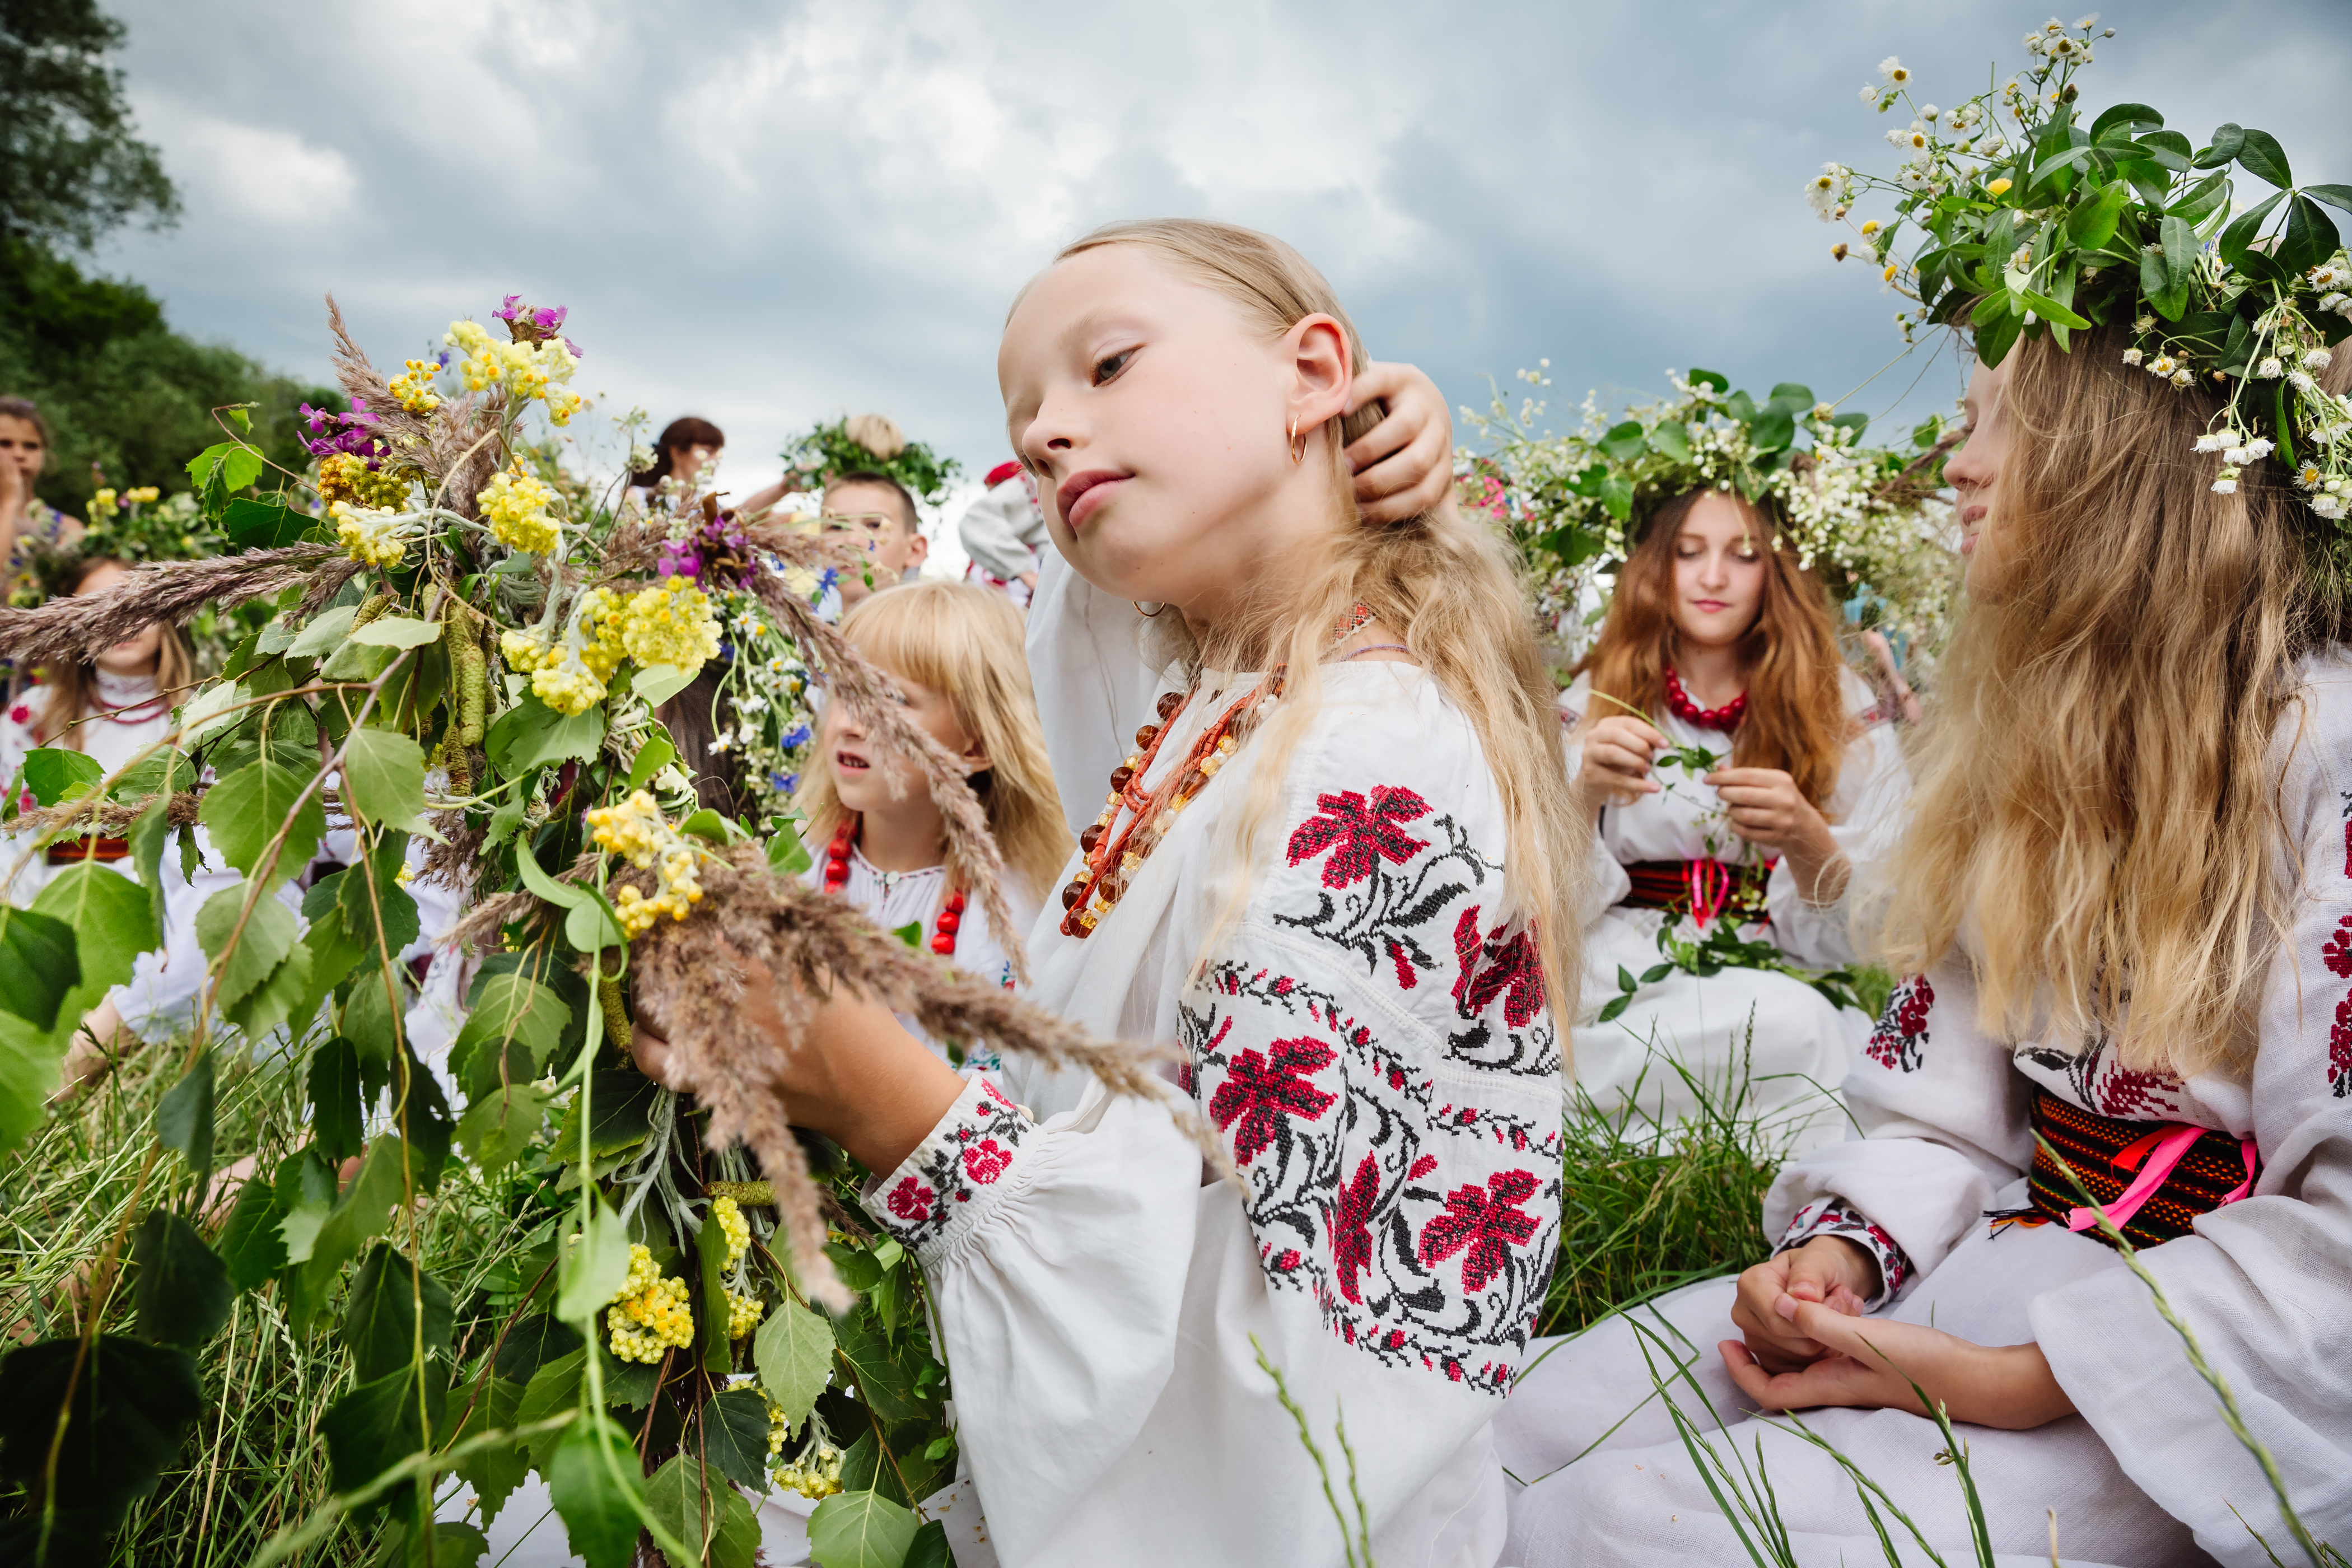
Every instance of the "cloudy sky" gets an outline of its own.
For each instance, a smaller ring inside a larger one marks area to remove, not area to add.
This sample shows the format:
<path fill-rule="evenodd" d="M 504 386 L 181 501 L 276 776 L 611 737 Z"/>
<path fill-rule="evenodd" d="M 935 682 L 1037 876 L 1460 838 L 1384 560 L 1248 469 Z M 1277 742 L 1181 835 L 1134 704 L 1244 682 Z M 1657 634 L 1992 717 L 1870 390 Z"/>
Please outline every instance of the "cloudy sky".
<path fill-rule="evenodd" d="M 420 352 L 456 314 L 485 315 L 506 292 L 570 305 L 585 389 L 654 416 L 702 413 L 730 432 L 725 482 L 742 491 L 767 480 L 786 437 L 832 415 L 878 408 L 982 471 L 1006 455 L 994 374 L 995 337 L 1012 291 L 1064 241 L 1105 219 L 1171 214 L 1214 216 L 1279 232 L 1328 272 L 1376 354 L 1425 366 L 1457 405 L 1548 356 L 1559 410 L 1584 391 L 1661 390 L 1666 367 L 1710 366 L 1756 388 L 1791 379 L 1836 397 L 1867 378 L 1901 346 L 1877 279 L 1834 263 L 1801 187 L 1825 158 L 1891 172 L 1894 154 L 1856 92 L 1890 52 L 1916 70 L 1921 99 L 1950 104 L 2025 60 L 2019 40 L 2043 12 L 1937 0 L 1401 5 L 961 3 L 950 0 L 702 0 L 692 6 L 598 0 L 382 0 L 370 5 L 106 0 L 127 23 L 130 96 L 187 201 L 179 229 L 120 237 L 100 259 L 158 291 L 176 325 L 300 374 L 326 375 L 320 297 L 331 289 L 379 363 Z M 2279 135 L 2303 180 L 2352 180 L 2352 8 L 2334 0 L 2108 4 L 2088 100 L 2151 102 L 2196 142 L 2231 119 Z M 1915 416 L 1955 395 L 1956 365 L 1924 354 L 1883 377 L 1853 406 Z"/>

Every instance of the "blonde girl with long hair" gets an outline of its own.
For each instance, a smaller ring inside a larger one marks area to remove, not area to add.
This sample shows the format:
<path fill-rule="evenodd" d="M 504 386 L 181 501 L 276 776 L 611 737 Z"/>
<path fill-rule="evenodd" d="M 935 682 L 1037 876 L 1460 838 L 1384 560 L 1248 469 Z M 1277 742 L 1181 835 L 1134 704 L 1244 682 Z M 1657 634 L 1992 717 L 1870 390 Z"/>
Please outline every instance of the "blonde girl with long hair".
<path fill-rule="evenodd" d="M 1559 984 L 1575 973 L 1572 921 L 1585 842 L 1560 763 L 1553 695 L 1503 545 L 1449 507 L 1379 525 L 1360 519 L 1343 448 L 1379 411 L 1346 417 L 1363 351 L 1328 283 L 1286 244 L 1228 225 L 1182 220 L 1114 225 L 1070 246 L 1014 302 L 998 361 L 1013 447 L 1039 481 L 1056 549 L 1096 590 L 1155 606 L 1185 675 L 1117 766 L 1029 945 L 1039 999 L 1099 1034 L 1176 1045 L 1174 1099 L 1220 1145 L 1223 1177 L 1164 1106 L 1022 1072 L 963 1082 L 877 1007 L 836 999 L 782 1069 L 785 1108 L 873 1170 L 868 1213 L 922 1260 L 955 1385 L 961 1452 L 999 1560 L 1025 1563 L 1339 1563 L 1342 1553 L 1316 1471 L 1265 1367 L 1277 1368 L 1328 1453 L 1343 1410 L 1374 1554 L 1391 1563 L 1495 1563 L 1506 1521 L 1490 1429 L 1525 1349 L 1553 1263 L 1560 1191 Z"/>
<path fill-rule="evenodd" d="M 858 601 L 840 624 L 844 636 L 894 684 L 915 721 L 963 763 L 1007 868 L 1006 899 L 1024 933 L 1073 848 L 1045 752 L 1023 652 L 1021 616 L 1008 600 L 978 586 L 932 580 L 908 584 Z M 939 811 L 913 760 L 875 748 L 844 706 L 833 703 L 820 719 L 817 742 L 796 799 L 813 863 L 806 879 L 846 899 L 887 931 L 919 925 L 921 945 L 965 971 L 1007 987 L 1015 982 L 1007 943 L 970 900 L 972 868 L 957 862 Z M 965 1065 L 997 1066 L 992 1057 Z"/>
<path fill-rule="evenodd" d="M 1778 504 L 1709 487 L 1668 497 L 1643 519 L 1597 637 L 1560 701 L 1572 728 L 1570 762 L 1603 847 L 1603 912 L 1587 935 L 1584 1022 L 1574 1034 L 1577 1082 L 1605 1108 L 1626 1100 L 1660 1121 L 1697 1114 L 1704 1097 L 1769 1121 L 1774 1139 L 1801 1149 L 1843 1136 L 1846 1118 L 1829 1095 L 1867 1039 L 1871 1020 L 1783 971 L 1741 963 L 1702 975 L 1677 966 L 1642 985 L 1604 1021 L 1597 1015 L 1624 995 L 1619 978 L 1661 967 L 1661 938 L 1699 942 L 1725 926 L 1792 964 L 1828 971 L 1854 962 L 1844 896 L 1857 860 L 1869 861 L 1898 825 L 1909 782 L 1893 729 L 1863 680 L 1844 667 L 1826 589 L 1781 539 Z M 1656 764 L 1668 749 L 1712 756 L 1705 770 Z"/>
<path fill-rule="evenodd" d="M 1948 1555 L 1969 1550 L 1972 1522 L 1915 1383 L 1958 1424 L 1993 1553 L 2134 1564 L 2273 1563 L 2287 1539 L 2266 1478 L 2057 1159 L 2120 1226 L 2279 1466 L 2279 1480 L 2315 1539 L 2352 1542 L 2352 1365 L 2339 1350 L 2352 1314 L 2352 663 L 2341 643 L 2340 561 L 2284 463 L 2251 460 L 2225 490 L 2196 445 L 2222 416 L 2223 389 L 2147 374 L 2124 322 L 2074 332 L 2069 353 L 2042 334 L 1972 372 L 1967 443 L 1948 464 L 1965 537 L 1968 596 L 1919 738 L 1915 812 L 1885 876 L 1883 950 L 1905 979 L 1844 1089 L 1864 1136 L 1785 1167 L 1764 1206 L 1773 1258 L 1644 1308 L 1653 1357 L 1675 1352 L 1718 1412 L 1803 1410 L 1810 1431 L 1857 1462 L 1893 1506 L 1867 1518 L 1851 1476 L 1785 1424 L 1746 1420 L 1708 1436 L 1767 1469 L 1780 1519 L 1807 1563 L 1876 1557 L 1878 1520 L 1897 1508 Z M 1748 1555 L 1659 1405 L 1636 1330 L 1619 1321 L 1561 1349 L 1516 1391 L 1504 1435 L 1507 1463 L 1532 1485 L 1514 1500 L 1514 1563 L 1745 1563 Z"/>

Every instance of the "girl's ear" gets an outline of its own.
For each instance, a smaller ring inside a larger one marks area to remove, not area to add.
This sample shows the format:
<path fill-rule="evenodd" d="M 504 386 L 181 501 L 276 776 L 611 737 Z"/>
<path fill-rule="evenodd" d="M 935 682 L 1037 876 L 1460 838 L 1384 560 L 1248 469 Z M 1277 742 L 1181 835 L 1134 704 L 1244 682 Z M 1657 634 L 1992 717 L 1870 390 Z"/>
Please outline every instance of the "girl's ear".
<path fill-rule="evenodd" d="M 961 760 L 968 764 L 968 776 L 990 770 L 992 766 L 984 740 L 974 739 L 961 754 Z"/>
<path fill-rule="evenodd" d="M 1312 430 L 1339 418 L 1348 407 L 1352 389 L 1352 364 L 1345 331 L 1332 315 L 1319 312 L 1304 317 L 1286 332 L 1284 344 L 1292 356 L 1294 380 L 1289 410 L 1300 433 Z"/>

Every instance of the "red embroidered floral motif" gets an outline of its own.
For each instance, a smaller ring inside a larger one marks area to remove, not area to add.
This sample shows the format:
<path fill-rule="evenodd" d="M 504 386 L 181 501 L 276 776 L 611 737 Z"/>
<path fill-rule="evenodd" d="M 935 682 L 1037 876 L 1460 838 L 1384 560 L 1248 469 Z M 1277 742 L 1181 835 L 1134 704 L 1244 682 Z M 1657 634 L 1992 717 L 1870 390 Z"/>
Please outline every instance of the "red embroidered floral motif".
<path fill-rule="evenodd" d="M 920 1222 L 929 1216 L 934 1195 L 928 1186 L 917 1178 L 910 1175 L 902 1179 L 888 1194 L 887 1206 L 895 1216 L 911 1223 Z"/>
<path fill-rule="evenodd" d="M 2096 1106 L 2107 1117 L 2131 1118 L 2152 1113 L 2168 1115 L 2176 1109 L 2170 1097 L 2180 1082 L 2172 1073 L 2114 1068 L 2095 1081 Z"/>
<path fill-rule="evenodd" d="M 1522 929 L 1506 943 L 1482 934 L 1478 924 L 1479 908 L 1474 905 L 1458 919 L 1454 940 L 1461 970 L 1452 994 L 1462 1016 L 1468 1018 L 1486 1009 L 1499 994 L 1504 1000 L 1506 1023 L 1512 1028 L 1524 1028 L 1534 1019 L 1544 1000 L 1540 954 L 1531 931 Z M 1477 962 L 1482 949 L 1488 962 L 1482 970 Z"/>
<path fill-rule="evenodd" d="M 1887 1007 L 1874 1026 L 1865 1053 L 1882 1067 L 1910 1072 L 1920 1066 L 1920 1047 L 1928 1042 L 1927 1017 L 1935 1000 L 1932 985 L 1924 975 L 1914 975 L 1895 988 Z"/>
<path fill-rule="evenodd" d="M 1428 844 L 1402 831 L 1398 825 L 1428 815 L 1433 808 L 1413 791 L 1376 785 L 1369 799 L 1354 791 L 1320 795 L 1318 800 L 1318 815 L 1307 819 L 1293 834 L 1287 844 L 1287 864 L 1295 866 L 1336 847 L 1338 851 L 1323 866 L 1321 879 L 1325 888 L 1344 889 L 1371 875 L 1381 858 L 1402 867 Z"/>
<path fill-rule="evenodd" d="M 2352 915 L 2347 915 L 2340 920 L 2336 929 L 2323 945 L 2323 960 L 2326 968 L 2339 978 L 2352 979 Z"/>
<path fill-rule="evenodd" d="M 2334 1094 L 2337 1099 L 2352 1095 L 2352 995 L 2347 995 L 2337 1006 L 2334 1024 L 2331 1029 L 2328 1078 Z"/>
<path fill-rule="evenodd" d="M 992 1138 L 962 1152 L 961 1162 L 967 1175 L 977 1184 L 991 1184 L 1000 1177 L 1012 1160 L 1012 1153 Z"/>
<path fill-rule="evenodd" d="M 31 718 L 30 709 L 27 705 L 20 703 L 10 709 L 8 716 L 12 722 L 21 725 L 28 723 Z M 2347 827 L 2347 845 L 2352 847 L 2352 827 Z M 2352 848 L 2347 848 L 2347 858 L 2352 858 Z M 2347 874 L 2352 874 L 2352 868 L 2347 868 Z"/>
<path fill-rule="evenodd" d="M 1315 1121 L 1335 1101 L 1335 1096 L 1319 1089 L 1303 1076 L 1325 1069 L 1337 1059 L 1334 1052 L 1310 1037 L 1271 1042 L 1270 1056 L 1247 1048 L 1231 1062 L 1227 1077 L 1212 1096 L 1208 1110 L 1221 1131 L 1233 1128 L 1236 1163 L 1246 1165 L 1276 1137 L 1281 1114 Z"/>
<path fill-rule="evenodd" d="M 1538 1178 L 1523 1169 L 1496 1173 L 1484 1188 L 1465 1184 L 1446 1195 L 1446 1212 L 1432 1218 L 1424 1227 L 1416 1247 L 1422 1264 L 1429 1267 L 1464 1253 L 1462 1279 L 1466 1291 L 1481 1291 L 1507 1264 L 1510 1246 L 1526 1247 L 1540 1228 L 1538 1219 L 1517 1207 L 1538 1189 Z"/>
<path fill-rule="evenodd" d="M 1341 1184 L 1329 1226 L 1334 1267 L 1341 1291 L 1351 1303 L 1362 1300 L 1356 1277 L 1373 1263 L 1373 1241 L 1370 1228 L 1379 1196 L 1379 1166 L 1375 1154 L 1366 1153 L 1352 1181 Z"/>

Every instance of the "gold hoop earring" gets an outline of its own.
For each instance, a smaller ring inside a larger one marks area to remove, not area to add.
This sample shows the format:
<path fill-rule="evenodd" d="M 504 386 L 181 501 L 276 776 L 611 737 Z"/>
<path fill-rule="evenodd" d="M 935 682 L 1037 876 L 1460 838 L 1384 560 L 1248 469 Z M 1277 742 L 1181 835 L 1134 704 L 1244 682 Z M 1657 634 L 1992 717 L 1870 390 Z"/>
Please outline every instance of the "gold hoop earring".
<path fill-rule="evenodd" d="M 1300 432 L 1297 418 L 1294 415 L 1288 428 L 1288 437 L 1291 459 L 1295 466 L 1303 460 L 1306 438 Z"/>

